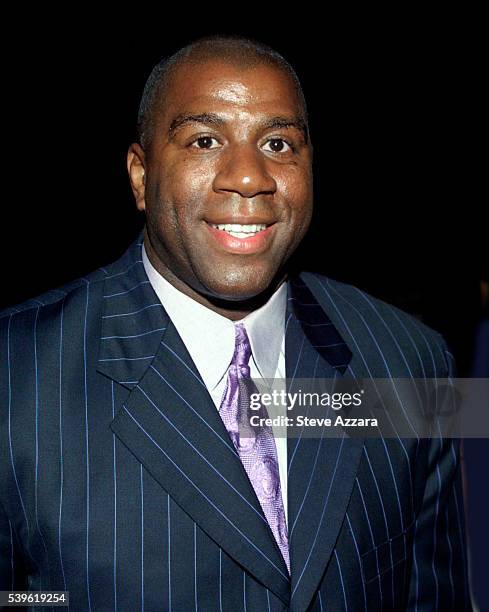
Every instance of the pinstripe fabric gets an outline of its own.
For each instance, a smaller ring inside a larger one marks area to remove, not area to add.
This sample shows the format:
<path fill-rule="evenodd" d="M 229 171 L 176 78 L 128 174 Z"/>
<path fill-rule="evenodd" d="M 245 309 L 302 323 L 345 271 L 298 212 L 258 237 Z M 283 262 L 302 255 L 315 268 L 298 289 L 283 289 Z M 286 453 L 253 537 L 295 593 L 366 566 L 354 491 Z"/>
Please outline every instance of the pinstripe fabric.
<path fill-rule="evenodd" d="M 72 610 L 207 610 L 211 611 L 400 610 L 468 610 L 463 510 L 457 442 L 417 439 L 288 439 L 290 581 L 278 548 L 227 432 L 187 351 L 147 279 L 141 260 L 141 236 L 117 262 L 73 283 L 3 312 L 0 321 L 0 588 L 69 590 Z M 289 381 L 312 377 L 445 377 L 453 374 L 452 361 L 440 336 L 409 316 L 349 286 L 305 272 L 289 282 L 286 324 L 286 368 Z M 393 388 L 393 404 L 403 411 L 403 399 Z"/>

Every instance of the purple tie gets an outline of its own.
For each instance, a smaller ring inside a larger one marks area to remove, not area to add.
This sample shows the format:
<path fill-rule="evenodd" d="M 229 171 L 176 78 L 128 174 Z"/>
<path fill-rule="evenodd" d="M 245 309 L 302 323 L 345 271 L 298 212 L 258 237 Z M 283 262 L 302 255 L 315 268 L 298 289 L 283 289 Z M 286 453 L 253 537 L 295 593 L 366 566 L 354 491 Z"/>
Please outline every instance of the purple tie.
<path fill-rule="evenodd" d="M 251 347 L 244 325 L 238 322 L 235 326 L 235 349 L 232 361 L 229 367 L 226 387 L 220 407 L 220 414 L 258 498 L 263 511 L 282 554 L 290 574 L 290 567 L 287 528 L 281 490 L 277 453 L 273 432 L 270 427 L 251 428 L 248 424 L 249 392 L 251 383 L 249 361 L 251 354 Z M 267 416 L 265 407 L 261 406 L 260 411 L 255 412 L 261 417 Z"/>

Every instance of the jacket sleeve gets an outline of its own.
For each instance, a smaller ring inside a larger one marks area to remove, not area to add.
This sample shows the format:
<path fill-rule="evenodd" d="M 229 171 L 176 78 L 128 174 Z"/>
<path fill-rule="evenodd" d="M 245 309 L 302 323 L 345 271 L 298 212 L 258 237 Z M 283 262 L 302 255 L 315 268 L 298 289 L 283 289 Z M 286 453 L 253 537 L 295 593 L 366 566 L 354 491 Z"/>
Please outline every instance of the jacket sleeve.
<path fill-rule="evenodd" d="M 18 543 L 16 535 L 11 522 L 0 502 L 0 590 L 10 591 L 15 590 L 28 590 L 28 583 L 21 552 Z"/>
<path fill-rule="evenodd" d="M 413 549 L 413 561 L 407 610 L 420 612 L 437 610 L 472 611 L 472 607 L 469 588 L 467 552 L 465 533 L 465 526 L 459 439 L 433 438 L 431 442 L 424 495 L 415 525 Z M 455 374 L 453 359 L 444 342 L 434 350 L 443 355 L 444 366 L 438 377 L 445 378 L 453 378 Z"/>
<path fill-rule="evenodd" d="M 8 442 L 6 423 L 7 423 L 8 377 L 7 367 L 9 362 L 6 357 L 8 353 L 8 317 L 0 317 L 0 590 L 27 590 L 27 573 L 24 568 L 22 550 L 15 529 L 15 518 L 8 515 L 6 510 L 9 491 L 8 481 L 5 477 L 6 462 Z"/>

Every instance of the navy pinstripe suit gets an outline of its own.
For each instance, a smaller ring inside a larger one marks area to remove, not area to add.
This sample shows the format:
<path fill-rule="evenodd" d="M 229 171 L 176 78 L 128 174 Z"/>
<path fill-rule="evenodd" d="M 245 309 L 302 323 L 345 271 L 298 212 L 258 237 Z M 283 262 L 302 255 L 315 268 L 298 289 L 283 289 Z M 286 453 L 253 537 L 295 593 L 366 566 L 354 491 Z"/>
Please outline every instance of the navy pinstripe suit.
<path fill-rule="evenodd" d="M 141 262 L 141 235 L 118 261 L 66 286 L 3 312 L 0 321 L 0 450 L 0 589 L 69 590 L 72 610 L 165 610 L 256 611 L 471 610 L 468 593 L 458 445 L 450 440 L 404 439 L 288 439 L 288 491 L 291 580 L 278 548 L 221 419 L 187 351 L 149 282 Z M 286 328 L 286 369 L 288 378 L 359 376 L 366 377 L 445 377 L 452 374 L 451 358 L 441 337 L 413 318 L 351 287 L 308 272 L 289 283 Z"/>

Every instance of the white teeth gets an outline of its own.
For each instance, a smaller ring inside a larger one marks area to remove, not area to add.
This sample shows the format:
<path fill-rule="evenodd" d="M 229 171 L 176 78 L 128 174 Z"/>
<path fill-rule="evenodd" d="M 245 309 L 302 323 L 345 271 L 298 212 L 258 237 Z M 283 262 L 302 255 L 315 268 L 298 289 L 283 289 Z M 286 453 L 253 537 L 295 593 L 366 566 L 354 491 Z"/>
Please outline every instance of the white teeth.
<path fill-rule="evenodd" d="M 226 233 L 228 233 L 234 237 L 241 238 L 245 238 L 252 237 L 257 234 L 253 233 L 251 233 L 237 232 L 227 231 Z"/>
<path fill-rule="evenodd" d="M 266 229 L 266 224 L 250 224 L 246 225 L 236 224 L 209 224 L 213 227 L 225 231 L 231 235 L 235 237 L 241 238 L 245 238 L 255 234 Z"/>

